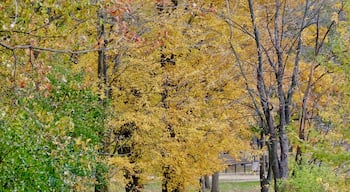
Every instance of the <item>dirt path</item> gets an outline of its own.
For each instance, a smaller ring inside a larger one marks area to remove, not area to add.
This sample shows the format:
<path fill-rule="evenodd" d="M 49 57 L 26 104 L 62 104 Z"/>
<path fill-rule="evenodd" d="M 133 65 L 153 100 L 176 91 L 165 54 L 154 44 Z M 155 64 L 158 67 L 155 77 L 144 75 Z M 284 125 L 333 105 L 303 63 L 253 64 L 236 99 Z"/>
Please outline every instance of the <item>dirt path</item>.
<path fill-rule="evenodd" d="M 259 181 L 259 175 L 243 174 L 236 173 L 238 174 L 230 173 L 220 173 L 219 178 L 220 181 L 223 182 L 240 182 L 255 181 Z"/>

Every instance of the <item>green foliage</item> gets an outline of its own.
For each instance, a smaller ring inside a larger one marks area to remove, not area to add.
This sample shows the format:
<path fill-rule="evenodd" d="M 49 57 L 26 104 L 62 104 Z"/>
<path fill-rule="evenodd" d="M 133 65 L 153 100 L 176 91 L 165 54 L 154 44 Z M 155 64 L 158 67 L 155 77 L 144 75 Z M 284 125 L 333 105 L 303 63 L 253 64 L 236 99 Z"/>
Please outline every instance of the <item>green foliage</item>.
<path fill-rule="evenodd" d="M 17 93 L 13 93 L 2 105 L 2 114 L 0 120 L 0 141 L 2 144 L 0 147 L 0 191 L 70 191 L 74 189 L 83 189 L 82 187 L 91 187 L 95 181 L 94 175 L 99 159 L 97 150 L 101 140 L 99 135 L 102 130 L 103 124 L 103 110 L 96 95 L 87 89 L 75 89 L 70 86 L 71 83 L 79 84 L 80 82 L 67 76 L 67 82 L 62 82 L 56 79 L 52 76 L 50 80 L 52 87 L 49 94 L 38 93 L 34 94 L 21 90 Z M 69 74 L 68 70 L 63 74 Z"/>
<path fill-rule="evenodd" d="M 342 175 L 338 175 L 334 172 L 333 168 L 325 163 L 317 162 L 319 163 L 311 162 L 307 163 L 305 162 L 300 165 L 295 165 L 291 174 L 290 178 L 279 183 L 279 191 L 292 192 L 316 192 L 337 191 L 346 191 L 345 180 Z"/>

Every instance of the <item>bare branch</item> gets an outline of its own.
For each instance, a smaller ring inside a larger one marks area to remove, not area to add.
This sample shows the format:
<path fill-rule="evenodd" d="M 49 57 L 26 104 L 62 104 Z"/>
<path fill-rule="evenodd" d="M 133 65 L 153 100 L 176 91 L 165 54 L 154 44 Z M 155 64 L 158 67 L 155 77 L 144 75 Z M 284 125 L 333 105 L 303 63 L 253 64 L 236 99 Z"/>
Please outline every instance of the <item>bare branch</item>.
<path fill-rule="evenodd" d="M 45 52 L 62 53 L 73 54 L 77 55 L 84 54 L 91 52 L 93 52 L 105 50 L 112 50 L 118 48 L 118 47 L 99 48 L 97 49 L 95 48 L 83 50 L 77 51 L 75 51 L 67 49 L 57 49 L 51 48 L 41 47 L 30 45 L 21 45 L 11 46 L 6 44 L 2 42 L 0 42 L 0 46 L 1 46 L 12 51 L 12 50 L 23 49 L 29 49 L 41 52 Z M 124 38 L 121 38 L 117 41 L 120 41 Z"/>
<path fill-rule="evenodd" d="M 249 86 L 248 81 L 248 79 L 242 65 L 239 55 L 235 49 L 232 43 L 233 37 L 233 23 L 230 17 L 228 21 L 227 19 L 227 22 L 229 26 L 230 31 L 229 42 L 230 48 L 235 57 L 239 67 L 241 73 L 244 79 L 245 86 L 252 101 L 254 106 L 254 109 L 259 116 L 263 123 L 263 114 L 260 110 L 258 106 L 257 102 L 255 98 L 252 90 Z M 231 14 L 229 6 L 229 0 L 226 0 L 226 4 L 228 16 L 232 15 Z"/>
<path fill-rule="evenodd" d="M 18 5 L 17 0 L 14 0 L 15 8 L 15 15 L 14 20 L 11 24 L 10 27 L 12 28 L 16 25 L 17 21 L 18 13 Z"/>
<path fill-rule="evenodd" d="M 288 90 L 286 104 L 287 105 L 286 107 L 288 108 L 292 101 L 292 99 L 298 80 L 299 66 L 300 58 L 302 50 L 302 41 L 301 34 L 304 29 L 305 29 L 304 27 L 306 19 L 308 13 L 309 5 L 309 0 L 306 0 L 305 4 L 305 8 L 303 17 L 301 25 L 300 30 L 298 33 L 298 37 L 297 38 L 298 42 L 297 49 L 296 57 L 295 59 L 293 72 L 292 77 L 292 81 L 290 86 Z M 286 123 L 289 123 L 289 119 L 288 119 Z"/>
<path fill-rule="evenodd" d="M 14 59 L 14 66 L 12 67 L 14 67 L 13 71 L 14 69 L 13 74 L 13 82 L 14 80 L 13 85 L 14 89 L 16 86 L 16 80 L 17 76 L 16 78 L 17 68 L 17 60 L 18 60 L 14 50 L 12 50 L 12 54 Z"/>

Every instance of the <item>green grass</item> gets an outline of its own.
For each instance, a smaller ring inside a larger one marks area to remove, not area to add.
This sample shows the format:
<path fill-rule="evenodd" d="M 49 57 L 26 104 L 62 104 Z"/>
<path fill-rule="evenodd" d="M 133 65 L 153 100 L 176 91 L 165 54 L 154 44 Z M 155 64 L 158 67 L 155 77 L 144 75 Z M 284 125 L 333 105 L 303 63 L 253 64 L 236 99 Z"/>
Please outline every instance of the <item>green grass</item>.
<path fill-rule="evenodd" d="M 145 185 L 145 192 L 157 192 L 161 191 L 161 187 L 160 183 L 148 183 L 150 184 Z"/>

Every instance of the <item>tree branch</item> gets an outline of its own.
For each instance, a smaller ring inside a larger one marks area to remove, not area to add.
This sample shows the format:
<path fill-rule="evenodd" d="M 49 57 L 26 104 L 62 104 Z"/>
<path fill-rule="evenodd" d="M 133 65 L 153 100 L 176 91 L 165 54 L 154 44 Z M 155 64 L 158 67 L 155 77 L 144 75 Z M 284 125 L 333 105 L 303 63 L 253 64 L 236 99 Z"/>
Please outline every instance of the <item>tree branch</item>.
<path fill-rule="evenodd" d="M 74 55 L 85 54 L 91 52 L 93 52 L 105 50 L 105 51 L 110 50 L 117 48 L 117 47 L 99 48 L 95 48 L 83 50 L 75 51 L 67 49 L 57 49 L 51 48 L 41 47 L 30 45 L 21 45 L 11 46 L 6 44 L 2 42 L 0 42 L 0 46 L 4 47 L 6 49 L 13 51 L 13 50 L 22 49 L 30 49 L 41 52 L 46 52 L 61 53 L 76 54 Z M 120 41 L 124 38 L 121 38 L 117 41 Z"/>
<path fill-rule="evenodd" d="M 252 101 L 256 112 L 260 118 L 261 121 L 264 122 L 263 119 L 263 114 L 260 110 L 258 106 L 257 102 L 253 94 L 252 90 L 249 86 L 248 81 L 248 79 L 244 70 L 239 56 L 232 43 L 233 37 L 233 23 L 230 17 L 229 20 L 227 22 L 229 26 L 230 31 L 229 42 L 230 48 L 235 57 L 239 67 L 241 73 L 244 79 L 244 83 L 250 97 Z M 230 16 L 231 15 L 229 5 L 229 0 L 226 0 L 226 4 L 228 16 Z"/>

